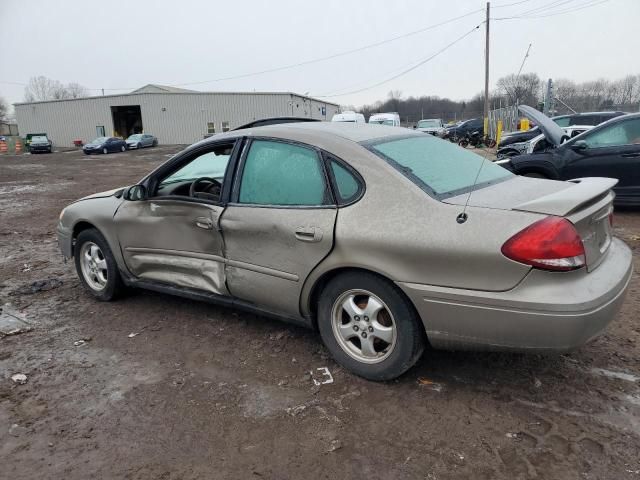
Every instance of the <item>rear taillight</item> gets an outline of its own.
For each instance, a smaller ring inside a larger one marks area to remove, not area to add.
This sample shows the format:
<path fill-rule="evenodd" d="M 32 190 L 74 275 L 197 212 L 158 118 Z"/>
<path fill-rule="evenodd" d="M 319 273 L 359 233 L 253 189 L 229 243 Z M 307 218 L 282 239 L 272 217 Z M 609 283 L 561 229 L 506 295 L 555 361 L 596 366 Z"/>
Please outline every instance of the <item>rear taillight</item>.
<path fill-rule="evenodd" d="M 561 217 L 548 217 L 529 226 L 509 239 L 503 246 L 501 250 L 504 255 L 513 260 L 541 269 L 559 271 L 567 271 L 579 268 L 585 265 L 585 253 L 583 244 L 578 233 L 572 223 Z"/>

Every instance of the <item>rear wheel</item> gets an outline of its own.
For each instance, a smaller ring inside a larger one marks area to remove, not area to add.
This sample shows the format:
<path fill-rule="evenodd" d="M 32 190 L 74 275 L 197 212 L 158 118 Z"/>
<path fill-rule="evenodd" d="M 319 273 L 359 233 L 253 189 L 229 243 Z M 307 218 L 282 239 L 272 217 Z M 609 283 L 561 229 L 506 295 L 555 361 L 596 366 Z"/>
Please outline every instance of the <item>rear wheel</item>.
<path fill-rule="evenodd" d="M 426 339 L 423 325 L 409 300 L 389 281 L 368 272 L 351 272 L 339 276 L 330 281 L 323 291 L 318 305 L 318 325 L 322 339 L 336 361 L 354 373 L 368 379 L 378 381 L 391 380 L 401 375 L 415 364 L 424 350 Z"/>
<path fill-rule="evenodd" d="M 102 153 L 104 154 L 108 154 L 108 150 L 106 147 L 102 149 Z"/>
<path fill-rule="evenodd" d="M 123 144 L 120 148 L 121 152 L 125 152 L 126 148 Z"/>
<path fill-rule="evenodd" d="M 460 141 L 459 139 L 458 145 L 462 147 L 462 148 L 466 148 L 469 144 L 469 141 L 465 139 L 461 139 Z"/>
<path fill-rule="evenodd" d="M 158 145 L 158 141 L 155 139 L 154 138 L 152 145 L 154 147 L 156 147 Z"/>
<path fill-rule="evenodd" d="M 117 263 L 107 242 L 101 233 L 95 229 L 88 229 L 83 231 L 78 235 L 74 249 L 74 260 L 78 276 L 85 289 L 94 297 L 102 301 L 109 301 L 115 299 L 122 291 L 124 286 L 118 270 Z"/>

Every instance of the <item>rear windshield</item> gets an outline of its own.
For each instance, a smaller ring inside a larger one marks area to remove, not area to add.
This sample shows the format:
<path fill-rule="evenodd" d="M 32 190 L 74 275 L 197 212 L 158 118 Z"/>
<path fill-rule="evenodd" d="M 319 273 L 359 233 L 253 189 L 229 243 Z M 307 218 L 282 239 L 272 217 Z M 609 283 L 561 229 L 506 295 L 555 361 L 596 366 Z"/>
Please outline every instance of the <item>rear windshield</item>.
<path fill-rule="evenodd" d="M 428 193 L 439 198 L 443 198 L 463 193 L 511 178 L 513 174 L 490 160 L 486 160 L 481 156 L 448 141 L 437 138 L 433 136 L 422 135 L 386 140 L 378 140 L 365 145 L 371 151 L 387 161 L 393 166 Z"/>

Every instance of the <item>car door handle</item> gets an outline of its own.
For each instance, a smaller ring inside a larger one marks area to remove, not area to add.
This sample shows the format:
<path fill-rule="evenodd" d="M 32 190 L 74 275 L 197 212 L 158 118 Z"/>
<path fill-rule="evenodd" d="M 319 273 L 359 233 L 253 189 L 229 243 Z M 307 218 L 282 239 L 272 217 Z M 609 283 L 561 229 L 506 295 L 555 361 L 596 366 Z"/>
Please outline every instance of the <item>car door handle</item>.
<path fill-rule="evenodd" d="M 206 217 L 197 217 L 195 223 L 197 227 L 205 229 L 210 230 L 213 228 L 213 222 L 210 218 Z"/>
<path fill-rule="evenodd" d="M 307 242 L 319 242 L 323 239 L 323 234 L 321 229 L 314 227 L 300 227 L 296 229 L 295 234 L 296 239 Z"/>
<path fill-rule="evenodd" d="M 632 153 L 622 154 L 621 156 L 624 158 L 631 158 L 640 157 L 640 152 L 635 152 L 637 153 Z"/>

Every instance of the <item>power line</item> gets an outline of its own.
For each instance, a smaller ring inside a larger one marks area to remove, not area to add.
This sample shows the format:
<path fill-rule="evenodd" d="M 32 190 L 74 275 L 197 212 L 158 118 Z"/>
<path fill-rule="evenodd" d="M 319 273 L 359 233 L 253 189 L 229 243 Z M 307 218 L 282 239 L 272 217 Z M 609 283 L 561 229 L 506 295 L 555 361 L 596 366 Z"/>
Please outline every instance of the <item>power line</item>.
<path fill-rule="evenodd" d="M 495 21 L 518 19 L 533 19 L 550 17 L 567 13 L 572 13 L 610 1 L 611 0 L 591 0 L 581 4 L 568 8 L 557 10 L 553 10 L 554 8 L 563 7 L 577 0 L 556 0 L 554 1 L 539 7 L 516 14 L 512 16 L 493 18 Z M 545 11 L 550 9 L 552 11 Z"/>
<path fill-rule="evenodd" d="M 583 9 L 590 8 L 607 2 L 611 0 L 596 0 L 589 3 L 580 6 L 575 8 L 566 9 L 561 11 L 555 11 L 555 12 L 543 15 L 530 16 L 529 18 L 544 18 L 569 13 L 573 13 Z"/>
<path fill-rule="evenodd" d="M 325 56 L 307 60 L 295 63 L 258 71 L 206 80 L 193 82 L 166 84 L 169 86 L 173 86 L 177 87 L 198 85 L 251 77 L 290 69 L 326 61 L 366 50 L 416 35 L 459 20 L 483 11 L 484 9 L 480 8 L 446 20 L 422 28 L 380 41 L 352 49 Z M 123 87 L 119 88 L 87 88 L 88 90 L 97 91 L 103 90 L 108 91 L 131 90 L 138 87 Z M 522 0 L 514 4 L 524 3 L 531 0 Z M 26 84 L 18 84 L 22 86 L 26 86 Z"/>
<path fill-rule="evenodd" d="M 354 94 L 357 93 L 374 88 L 388 82 L 396 79 L 414 70 L 427 63 L 465 38 L 478 29 L 485 22 L 484 21 L 470 30 L 430 56 L 420 61 L 416 64 L 390 77 L 363 88 L 343 93 L 334 93 L 323 95 L 314 95 L 315 97 L 328 98 Z"/>
<path fill-rule="evenodd" d="M 477 9 L 442 22 L 430 25 L 421 29 L 403 34 L 384 40 L 349 50 L 326 56 L 300 62 L 255 72 L 202 81 L 185 83 L 174 84 L 170 86 L 185 86 L 216 82 L 230 80 L 271 73 L 325 61 L 359 52 L 412 36 L 444 25 L 480 12 L 484 9 Z"/>

